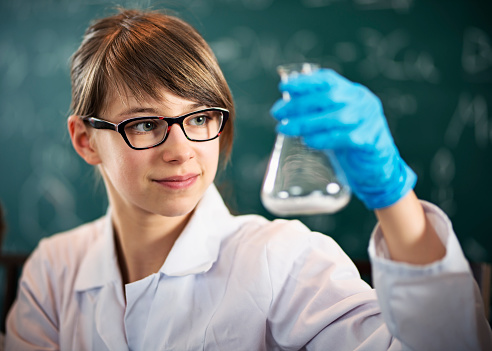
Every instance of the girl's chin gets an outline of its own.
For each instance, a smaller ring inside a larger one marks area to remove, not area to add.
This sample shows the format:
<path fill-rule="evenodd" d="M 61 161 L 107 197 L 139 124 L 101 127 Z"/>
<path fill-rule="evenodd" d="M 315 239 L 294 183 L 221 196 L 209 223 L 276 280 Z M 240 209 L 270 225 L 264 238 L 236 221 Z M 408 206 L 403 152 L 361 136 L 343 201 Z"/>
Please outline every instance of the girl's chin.
<path fill-rule="evenodd" d="M 180 200 L 174 202 L 168 206 L 164 206 L 153 212 L 160 215 L 164 217 L 173 217 L 171 218 L 187 216 L 191 214 L 194 210 L 198 202 L 199 201 L 178 201 Z"/>

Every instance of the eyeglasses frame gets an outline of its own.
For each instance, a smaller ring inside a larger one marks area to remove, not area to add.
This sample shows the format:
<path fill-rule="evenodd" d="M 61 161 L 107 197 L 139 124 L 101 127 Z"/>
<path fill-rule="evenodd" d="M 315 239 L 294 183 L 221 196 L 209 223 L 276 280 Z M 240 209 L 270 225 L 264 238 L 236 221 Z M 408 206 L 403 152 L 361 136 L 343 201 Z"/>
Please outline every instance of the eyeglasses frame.
<path fill-rule="evenodd" d="M 222 132 L 229 117 L 229 111 L 226 109 L 218 107 L 212 107 L 191 112 L 184 115 L 175 117 L 153 116 L 134 117 L 122 121 L 118 123 L 113 123 L 96 117 L 88 116 L 80 116 L 81 119 L 95 129 L 109 129 L 118 132 L 123 138 L 129 147 L 135 150 L 144 150 L 156 147 L 164 143 L 168 136 L 171 128 L 173 124 L 179 124 L 186 138 L 191 141 L 198 142 L 203 142 L 213 140 L 219 137 Z M 133 146 L 128 139 L 124 130 L 125 126 L 130 123 L 139 120 L 144 120 L 147 119 L 156 119 L 163 120 L 168 124 L 165 136 L 161 141 L 149 147 L 139 148 Z M 206 112 L 207 111 L 218 111 L 222 112 L 223 119 L 219 130 L 216 136 L 212 138 L 204 140 L 198 140 L 188 137 L 184 128 L 183 123 L 186 118 L 192 115 L 202 112 Z"/>

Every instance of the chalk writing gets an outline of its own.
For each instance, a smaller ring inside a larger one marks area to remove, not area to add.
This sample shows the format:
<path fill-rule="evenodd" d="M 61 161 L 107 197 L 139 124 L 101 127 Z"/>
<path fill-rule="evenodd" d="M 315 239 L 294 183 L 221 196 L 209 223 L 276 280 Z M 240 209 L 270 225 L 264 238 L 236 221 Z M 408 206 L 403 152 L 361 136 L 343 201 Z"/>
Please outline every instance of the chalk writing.
<path fill-rule="evenodd" d="M 373 78 L 379 75 L 381 75 L 388 79 L 399 81 L 423 81 L 435 84 L 439 83 L 440 79 L 440 74 L 435 65 L 433 57 L 430 53 L 423 51 L 417 51 L 410 46 L 410 36 L 408 32 L 400 29 L 394 31 L 386 35 L 372 28 L 362 28 L 360 31 L 360 36 L 365 48 L 365 57 L 360 63 L 360 68 L 363 74 L 369 78 Z"/>
<path fill-rule="evenodd" d="M 463 37 L 462 65 L 465 72 L 473 75 L 478 74 L 492 68 L 492 47 L 489 35 L 484 31 L 475 27 L 470 27 L 465 30 Z"/>
<path fill-rule="evenodd" d="M 455 176 L 455 162 L 454 157 L 450 150 L 446 148 L 440 148 L 434 156 L 431 163 L 430 172 L 431 178 L 435 186 L 431 194 L 432 201 L 444 210 L 449 216 L 453 216 L 457 210 L 457 206 L 454 197 L 454 190 L 452 186 L 452 181 Z"/>
<path fill-rule="evenodd" d="M 486 147 L 489 142 L 490 135 L 488 115 L 488 109 L 487 102 L 483 95 L 479 94 L 474 96 L 465 92 L 460 95 L 457 107 L 445 131 L 444 139 L 445 143 L 451 147 L 457 147 L 460 139 L 466 127 L 470 127 L 474 129 L 474 137 L 477 147 Z"/>

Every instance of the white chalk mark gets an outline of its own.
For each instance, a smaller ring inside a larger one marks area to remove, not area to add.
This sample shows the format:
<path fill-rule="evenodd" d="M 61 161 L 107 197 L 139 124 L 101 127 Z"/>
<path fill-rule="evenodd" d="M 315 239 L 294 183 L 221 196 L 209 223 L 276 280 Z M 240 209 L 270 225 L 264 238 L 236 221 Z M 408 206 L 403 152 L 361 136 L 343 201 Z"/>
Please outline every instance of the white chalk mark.
<path fill-rule="evenodd" d="M 464 30 L 463 41 L 462 61 L 463 69 L 470 74 L 477 74 L 486 70 L 492 67 L 492 47 L 490 37 L 482 30 L 475 27 L 471 27 Z"/>
<path fill-rule="evenodd" d="M 458 105 L 445 132 L 444 140 L 447 145 L 451 147 L 456 147 L 464 131 L 467 126 L 474 128 L 474 134 L 476 145 L 480 147 L 487 147 L 489 140 L 489 134 L 488 107 L 485 98 L 481 95 L 477 95 L 473 97 L 467 93 L 462 93 L 459 99 Z"/>

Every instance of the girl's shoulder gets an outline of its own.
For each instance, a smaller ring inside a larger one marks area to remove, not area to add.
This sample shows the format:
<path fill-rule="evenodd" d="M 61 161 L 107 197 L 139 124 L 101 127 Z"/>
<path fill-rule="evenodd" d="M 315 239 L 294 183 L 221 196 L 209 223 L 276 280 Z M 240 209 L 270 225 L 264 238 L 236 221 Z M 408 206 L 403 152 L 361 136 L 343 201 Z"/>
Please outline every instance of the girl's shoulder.
<path fill-rule="evenodd" d="M 70 256 L 79 252 L 83 252 L 97 242 L 102 239 L 104 234 L 106 218 L 104 217 L 81 225 L 72 229 L 52 235 L 48 237 L 44 238 L 40 241 L 37 249 L 49 253 L 55 254 L 58 256 Z"/>
<path fill-rule="evenodd" d="M 40 270 L 40 269 L 52 271 L 58 270 L 69 271 L 78 267 L 90 249 L 94 246 L 101 242 L 104 236 L 105 222 L 105 216 L 92 222 L 86 223 L 67 231 L 58 233 L 41 239 L 36 248 L 32 253 L 26 263 L 26 267 L 31 266 L 31 269 Z"/>
<path fill-rule="evenodd" d="M 236 216 L 234 219 L 240 223 L 238 233 L 240 236 L 241 240 L 252 240 L 264 243 L 283 243 L 292 241 L 296 242 L 300 241 L 304 242 L 309 241 L 332 241 L 330 236 L 310 230 L 304 223 L 296 219 L 278 219 L 270 220 L 258 215 L 244 215 L 242 216 Z"/>
<path fill-rule="evenodd" d="M 238 245 L 251 253 L 255 252 L 261 252 L 267 255 L 272 259 L 278 259 L 283 262 L 285 258 L 295 259 L 300 256 L 310 256 L 318 254 L 322 252 L 323 256 L 334 257 L 346 256 L 338 244 L 330 236 L 317 232 L 311 230 L 299 220 L 281 219 L 269 220 L 261 216 L 253 215 L 247 216 L 239 216 L 235 219 L 242 222 L 237 233 L 230 238 L 238 244 Z"/>

